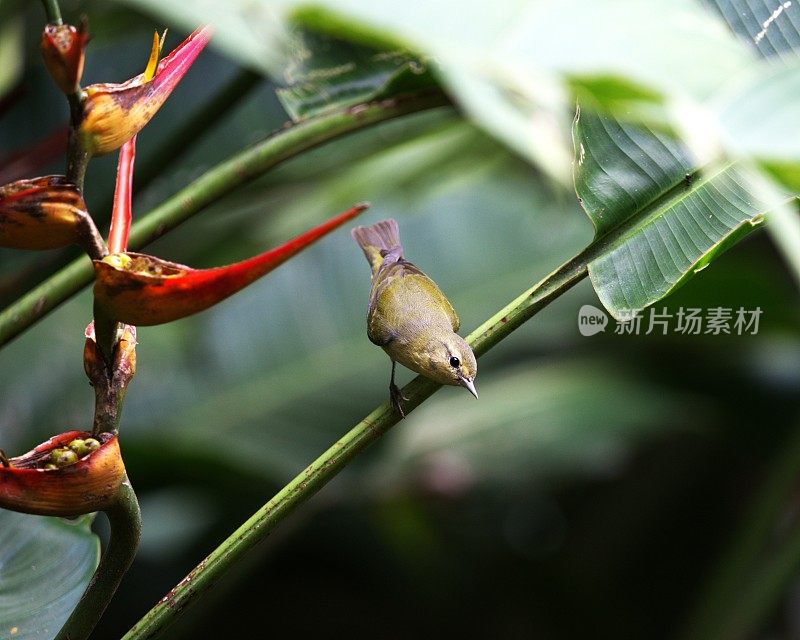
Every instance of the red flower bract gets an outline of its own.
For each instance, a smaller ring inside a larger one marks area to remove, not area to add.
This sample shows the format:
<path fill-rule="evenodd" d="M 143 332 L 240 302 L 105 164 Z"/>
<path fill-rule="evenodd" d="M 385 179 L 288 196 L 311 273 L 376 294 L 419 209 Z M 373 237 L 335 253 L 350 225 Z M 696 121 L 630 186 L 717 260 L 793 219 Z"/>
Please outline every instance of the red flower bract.
<path fill-rule="evenodd" d="M 323 236 L 367 209 L 367 204 L 354 207 L 278 247 L 236 264 L 210 269 L 196 269 L 147 255 L 135 253 L 112 254 L 103 259 L 94 261 L 96 276 L 94 291 L 96 304 L 102 305 L 108 315 L 117 321 L 132 325 L 156 325 L 179 319 L 201 311 L 223 300 L 272 270 Z"/>
<path fill-rule="evenodd" d="M 114 503 L 119 486 L 127 478 L 116 434 L 106 433 L 95 435 L 80 431 L 70 431 L 55 436 L 22 456 L 10 459 L 10 466 L 0 466 L 0 507 L 30 514 L 53 516 L 73 516 L 106 509 Z M 91 437 L 101 444 L 98 448 L 80 457 L 76 462 L 57 468 L 44 468 L 54 452 L 66 448 L 72 441 Z"/>

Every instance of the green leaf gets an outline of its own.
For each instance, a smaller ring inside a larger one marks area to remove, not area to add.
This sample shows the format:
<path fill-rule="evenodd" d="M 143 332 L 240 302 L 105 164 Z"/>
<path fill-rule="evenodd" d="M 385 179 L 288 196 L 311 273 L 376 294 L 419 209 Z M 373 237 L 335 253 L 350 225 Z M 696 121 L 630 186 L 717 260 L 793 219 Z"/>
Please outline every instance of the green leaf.
<path fill-rule="evenodd" d="M 800 136 L 796 124 L 800 118 L 800 107 L 796 98 L 800 89 L 800 25 L 800 2 L 777 2 L 773 5 L 757 0 L 707 0 L 721 15 L 731 30 L 739 36 L 763 58 L 764 62 L 743 75 L 739 80 L 712 101 L 713 115 L 719 122 L 725 148 L 740 155 L 751 157 L 763 164 L 782 165 L 782 170 L 770 173 L 779 178 L 794 191 L 798 191 L 792 174 L 800 170 Z"/>
<path fill-rule="evenodd" d="M 200 21 L 212 21 L 225 47 L 242 48 L 239 57 L 252 58 L 250 42 L 253 32 L 262 36 L 262 65 L 274 73 L 273 61 L 286 54 L 285 42 L 275 35 L 283 27 L 301 25 L 336 38 L 371 47 L 397 47 L 414 52 L 425 60 L 435 60 L 437 76 L 466 114 L 479 125 L 550 176 L 567 184 L 570 164 L 568 112 L 572 102 L 571 89 L 577 82 L 586 90 L 599 89 L 598 101 L 624 111 L 641 102 L 651 108 L 655 96 L 698 102 L 704 100 L 756 60 L 724 25 L 718 15 L 693 0 L 596 0 L 496 0 L 489 12 L 482 3 L 441 0 L 434 2 L 340 0 L 296 1 L 236 0 L 216 6 L 206 1 L 191 6 L 176 0 L 124 0 L 193 25 Z M 595 78 L 613 79 L 613 87 Z M 240 17 L 247 16 L 245 29 Z"/>
<path fill-rule="evenodd" d="M 707 0 L 722 15 L 728 26 L 766 60 L 762 66 L 716 100 L 715 107 L 723 142 L 728 149 L 740 155 L 754 157 L 764 174 L 794 194 L 800 193 L 800 138 L 796 126 L 800 113 L 796 97 L 800 88 L 800 10 L 798 2 L 779 2 L 772 7 L 758 0 Z M 796 281 L 800 284 L 800 221 L 795 207 L 781 206 L 773 212 L 768 229 L 792 271 Z"/>
<path fill-rule="evenodd" d="M 800 193 L 800 163 L 769 160 L 761 161 L 761 167 L 764 172 L 769 175 L 777 182 L 784 185 L 795 193 Z"/>
<path fill-rule="evenodd" d="M 683 146 L 664 135 L 602 116 L 582 112 L 575 121 L 573 134 L 576 151 L 575 188 L 596 230 L 588 268 L 593 285 L 601 301 L 614 317 L 624 321 L 634 313 L 666 296 L 695 273 L 706 267 L 712 258 L 763 222 L 765 213 L 778 206 L 786 198 L 766 187 L 755 171 L 731 162 L 695 170 L 695 162 Z"/>
<path fill-rule="evenodd" d="M 362 103 L 419 91 L 437 86 L 428 66 L 418 58 L 401 49 L 383 50 L 351 43 L 305 29 L 299 28 L 293 32 L 289 57 L 283 75 L 286 86 L 277 89 L 278 97 L 293 120 L 297 121 L 329 111 Z"/>
<path fill-rule="evenodd" d="M 625 121 L 641 122 L 649 126 L 661 129 L 671 129 L 664 109 L 665 95 L 648 89 L 619 76 L 606 75 L 580 76 L 568 79 L 571 90 L 579 104 L 592 103 L 595 110 L 602 111 Z"/>
<path fill-rule="evenodd" d="M 464 3 L 453 0 L 430 3 L 383 2 L 370 4 L 359 0 L 322 1 L 300 5 L 305 9 L 292 17 L 310 17 L 309 24 L 344 38 L 374 42 L 381 37 L 399 42 L 436 59 L 448 90 L 474 120 L 552 177 L 563 180 L 568 173 L 567 128 L 564 118 L 571 84 L 582 83 L 585 90 L 597 87 L 594 77 L 616 78 L 613 102 L 602 92 L 597 98 L 608 106 L 626 109 L 646 96 L 688 96 L 701 101 L 752 61 L 747 51 L 714 19 L 714 15 L 690 0 L 642 3 L 637 0 L 621 0 L 587 3 L 580 0 L 505 0 L 493 3 L 490 13 L 479 3 Z"/>
<path fill-rule="evenodd" d="M 85 516 L 73 521 L 22 514 L 0 509 L 0 637 L 12 640 L 49 640 L 54 637 L 75 607 L 99 562 L 100 548 L 98 537 L 90 530 L 92 516 Z"/>
<path fill-rule="evenodd" d="M 800 101 L 796 100 L 800 92 L 800 56 L 784 63 L 766 64 L 756 73 L 751 74 L 729 91 L 721 95 L 715 102 L 717 117 L 724 136 L 725 147 L 740 155 L 750 157 L 760 161 L 791 161 L 800 164 L 800 131 L 797 126 L 800 116 Z"/>
<path fill-rule="evenodd" d="M 800 4 L 781 0 L 771 3 L 766 3 L 762 0 L 706 0 L 707 3 L 716 9 L 731 29 L 746 43 L 764 57 L 782 59 L 800 50 Z"/>

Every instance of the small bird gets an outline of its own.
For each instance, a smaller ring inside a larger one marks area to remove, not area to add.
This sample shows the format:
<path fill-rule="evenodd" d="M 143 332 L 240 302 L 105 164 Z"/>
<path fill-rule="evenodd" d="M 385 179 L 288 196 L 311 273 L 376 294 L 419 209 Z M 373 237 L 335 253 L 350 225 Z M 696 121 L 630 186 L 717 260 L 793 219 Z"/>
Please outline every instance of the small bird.
<path fill-rule="evenodd" d="M 458 333 L 460 322 L 455 310 L 436 284 L 417 267 L 404 259 L 397 223 L 394 219 L 387 219 L 371 226 L 354 228 L 351 233 L 364 252 L 372 270 L 372 281 L 367 318 L 367 331 L 370 341 L 383 348 L 393 362 L 389 389 L 392 405 L 405 417 L 401 401 L 406 399 L 394 382 L 396 362 L 441 384 L 463 386 L 477 398 L 474 381 L 477 371 L 476 359 L 470 347 Z"/>

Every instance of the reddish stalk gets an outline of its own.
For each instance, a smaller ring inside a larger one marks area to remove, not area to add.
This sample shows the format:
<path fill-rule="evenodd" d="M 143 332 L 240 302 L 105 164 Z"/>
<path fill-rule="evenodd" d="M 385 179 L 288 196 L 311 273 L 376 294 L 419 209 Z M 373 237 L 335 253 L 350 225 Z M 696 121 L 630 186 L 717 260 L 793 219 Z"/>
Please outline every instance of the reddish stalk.
<path fill-rule="evenodd" d="M 132 218 L 132 200 L 133 170 L 135 158 L 136 137 L 135 135 L 120 148 L 113 208 L 108 244 L 109 254 L 120 253 L 126 251 Z"/>

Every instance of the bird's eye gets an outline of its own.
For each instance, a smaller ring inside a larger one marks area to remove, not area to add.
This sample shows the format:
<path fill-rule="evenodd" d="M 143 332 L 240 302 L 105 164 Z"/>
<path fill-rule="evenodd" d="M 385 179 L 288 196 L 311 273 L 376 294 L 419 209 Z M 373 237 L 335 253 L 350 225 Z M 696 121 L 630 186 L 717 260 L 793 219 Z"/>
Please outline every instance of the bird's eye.
<path fill-rule="evenodd" d="M 450 358 L 449 363 L 452 367 L 457 368 L 460 366 L 460 361 L 458 357 L 454 356 Z"/>

